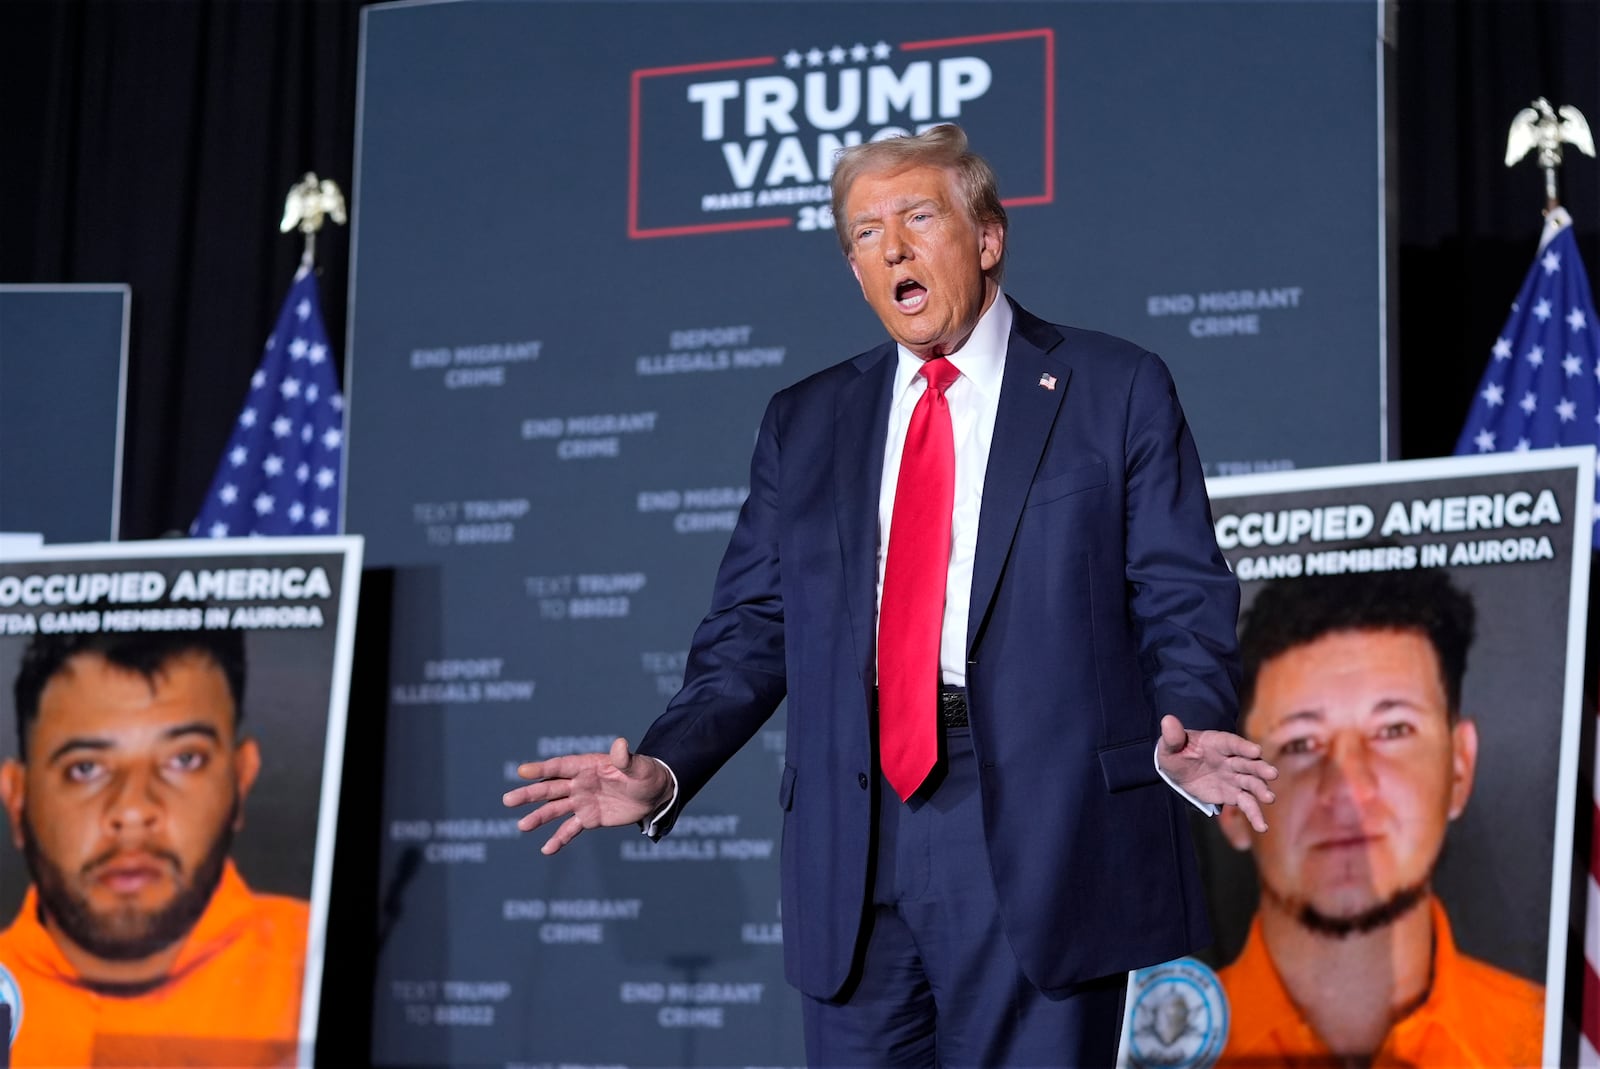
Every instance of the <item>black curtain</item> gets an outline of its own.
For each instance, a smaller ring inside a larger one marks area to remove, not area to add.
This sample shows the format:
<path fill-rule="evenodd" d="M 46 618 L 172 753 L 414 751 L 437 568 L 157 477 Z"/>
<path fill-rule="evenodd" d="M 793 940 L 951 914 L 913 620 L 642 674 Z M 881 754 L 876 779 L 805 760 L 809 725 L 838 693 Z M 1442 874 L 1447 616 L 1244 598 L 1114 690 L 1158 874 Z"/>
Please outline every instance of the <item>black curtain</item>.
<path fill-rule="evenodd" d="M 285 190 L 305 169 L 352 184 L 359 7 L 357 0 L 6 0 L 0 17 L 0 282 L 129 282 L 134 294 L 122 536 L 147 537 L 186 527 L 199 504 L 299 255 L 299 239 L 276 232 Z M 1600 125 L 1600 5 L 1590 0 L 1411 0 L 1395 7 L 1394 166 L 1398 174 L 1396 246 L 1400 437 L 1398 457 L 1439 455 L 1450 451 L 1491 344 L 1532 256 L 1540 225 L 1543 180 L 1532 162 L 1508 170 L 1501 162 L 1510 118 L 1538 94 L 1582 108 Z M 1600 166 L 1570 149 L 1563 189 L 1587 263 L 1600 270 Z M 348 234 L 328 227 L 318 245 L 327 326 L 343 349 Z"/>
<path fill-rule="evenodd" d="M 1542 224 L 1543 174 L 1531 157 L 1509 169 L 1502 163 L 1511 118 L 1539 96 L 1578 107 L 1600 131 L 1600 4 L 1589 0 L 1509 2 L 1415 0 L 1399 5 L 1396 151 L 1399 165 L 1398 300 L 1390 313 L 1399 316 L 1400 458 L 1446 455 L 1451 452 L 1492 346 L 1532 261 Z M 1562 173 L 1563 202 L 1573 216 L 1579 245 L 1593 282 L 1600 274 L 1600 164 L 1568 146 Z"/>
<path fill-rule="evenodd" d="M 277 233 L 287 189 L 307 169 L 335 179 L 349 193 L 353 161 L 359 4 L 351 0 L 69 0 L 5 0 L 0 13 L 0 281 L 43 283 L 128 282 L 133 291 L 121 533 L 124 538 L 152 537 L 187 527 L 198 508 L 302 251 L 301 238 Z M 348 238 L 343 228 L 325 227 L 317 248 L 327 326 L 337 348 L 343 351 Z"/>

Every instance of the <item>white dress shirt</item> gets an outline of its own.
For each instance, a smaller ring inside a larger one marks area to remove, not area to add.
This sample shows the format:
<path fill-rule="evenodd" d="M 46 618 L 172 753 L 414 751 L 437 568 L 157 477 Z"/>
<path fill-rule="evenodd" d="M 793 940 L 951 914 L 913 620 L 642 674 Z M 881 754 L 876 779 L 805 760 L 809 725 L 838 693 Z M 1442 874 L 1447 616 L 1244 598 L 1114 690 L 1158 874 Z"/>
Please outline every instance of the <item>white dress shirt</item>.
<path fill-rule="evenodd" d="M 946 358 L 961 374 L 946 390 L 955 447 L 955 468 L 950 557 L 940 648 L 941 678 L 946 685 L 965 686 L 967 625 L 979 516 L 1013 315 L 1009 302 L 998 293 L 961 348 Z M 927 379 L 919 373 L 924 361 L 900 345 L 889 416 L 879 506 L 877 565 L 877 604 L 880 608 L 899 469 L 911 413 L 927 389 Z"/>

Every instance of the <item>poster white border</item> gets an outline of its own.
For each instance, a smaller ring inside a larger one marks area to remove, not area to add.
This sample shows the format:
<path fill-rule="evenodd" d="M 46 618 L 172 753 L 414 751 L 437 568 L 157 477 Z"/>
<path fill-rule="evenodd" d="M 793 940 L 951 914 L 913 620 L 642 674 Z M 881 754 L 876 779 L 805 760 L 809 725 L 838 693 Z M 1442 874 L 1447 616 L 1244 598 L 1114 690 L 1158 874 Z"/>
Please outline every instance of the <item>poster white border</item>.
<path fill-rule="evenodd" d="M 1595 447 L 1585 446 L 1511 453 L 1429 459 L 1208 478 L 1207 491 L 1214 502 L 1247 495 L 1328 489 L 1525 472 L 1573 471 L 1576 479 L 1571 527 L 1571 566 L 1568 605 L 1566 660 L 1558 765 L 1545 974 L 1544 1064 L 1560 1064 L 1574 844 L 1573 839 L 1582 717 L 1587 613 L 1594 516 Z"/>
<path fill-rule="evenodd" d="M 208 558 L 306 554 L 343 555 L 339 605 L 334 642 L 315 848 L 313 854 L 311 910 L 302 993 L 296 1065 L 313 1065 L 319 1013 L 347 720 L 356 617 L 364 543 L 360 535 L 218 539 L 190 539 L 50 545 L 16 552 L 0 553 L 0 565 L 31 562 Z"/>

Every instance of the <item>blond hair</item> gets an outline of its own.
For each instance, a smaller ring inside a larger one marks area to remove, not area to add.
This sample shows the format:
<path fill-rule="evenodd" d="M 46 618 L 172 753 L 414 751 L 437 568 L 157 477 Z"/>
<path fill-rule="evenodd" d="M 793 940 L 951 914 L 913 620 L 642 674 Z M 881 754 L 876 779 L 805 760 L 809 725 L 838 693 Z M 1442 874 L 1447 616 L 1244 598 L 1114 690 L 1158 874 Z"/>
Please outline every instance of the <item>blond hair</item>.
<path fill-rule="evenodd" d="M 847 147 L 837 157 L 831 180 L 832 210 L 837 235 L 844 253 L 850 255 L 852 247 L 846 210 L 847 196 L 854 181 L 864 174 L 900 170 L 917 166 L 936 166 L 952 171 L 969 217 L 978 225 L 998 224 L 1003 233 L 1007 226 L 1007 215 L 999 196 L 996 176 L 987 161 L 969 149 L 967 137 L 959 126 L 941 123 L 918 135 L 897 136 Z M 997 279 L 1001 276 L 1004 262 L 1004 247 L 1002 243 L 1001 258 L 991 273 Z"/>

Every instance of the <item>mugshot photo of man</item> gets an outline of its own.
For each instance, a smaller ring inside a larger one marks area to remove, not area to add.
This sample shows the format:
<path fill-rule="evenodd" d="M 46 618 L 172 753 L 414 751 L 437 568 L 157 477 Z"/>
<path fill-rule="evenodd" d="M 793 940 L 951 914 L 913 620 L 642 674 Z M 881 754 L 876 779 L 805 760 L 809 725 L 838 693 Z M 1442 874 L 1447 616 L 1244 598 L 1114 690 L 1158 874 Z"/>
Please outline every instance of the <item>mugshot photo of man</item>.
<path fill-rule="evenodd" d="M 13 841 L 25 858 L 31 882 L 21 909 L 0 936 L 0 970 L 18 992 L 17 1027 L 10 1053 L 13 1066 L 294 1064 L 310 908 L 302 899 L 253 892 L 230 857 L 262 759 L 259 745 L 242 733 L 246 672 L 243 634 L 226 630 L 37 637 L 25 650 L 14 684 L 18 755 L 0 764 L 0 791 Z"/>
<path fill-rule="evenodd" d="M 1276 580 L 1260 589 L 1241 625 L 1241 729 L 1279 769 L 1275 818 L 1264 834 L 1224 810 L 1219 827 L 1233 848 L 1252 853 L 1261 899 L 1243 951 L 1220 975 L 1232 1015 L 1222 1066 L 1324 1064 L 1436 1066 L 1540 1064 L 1545 997 L 1540 985 L 1460 952 L 1432 878 L 1450 827 L 1470 802 L 1480 754 L 1477 725 L 1462 712 L 1462 681 L 1475 631 L 1475 604 L 1444 570 L 1425 569 Z"/>

